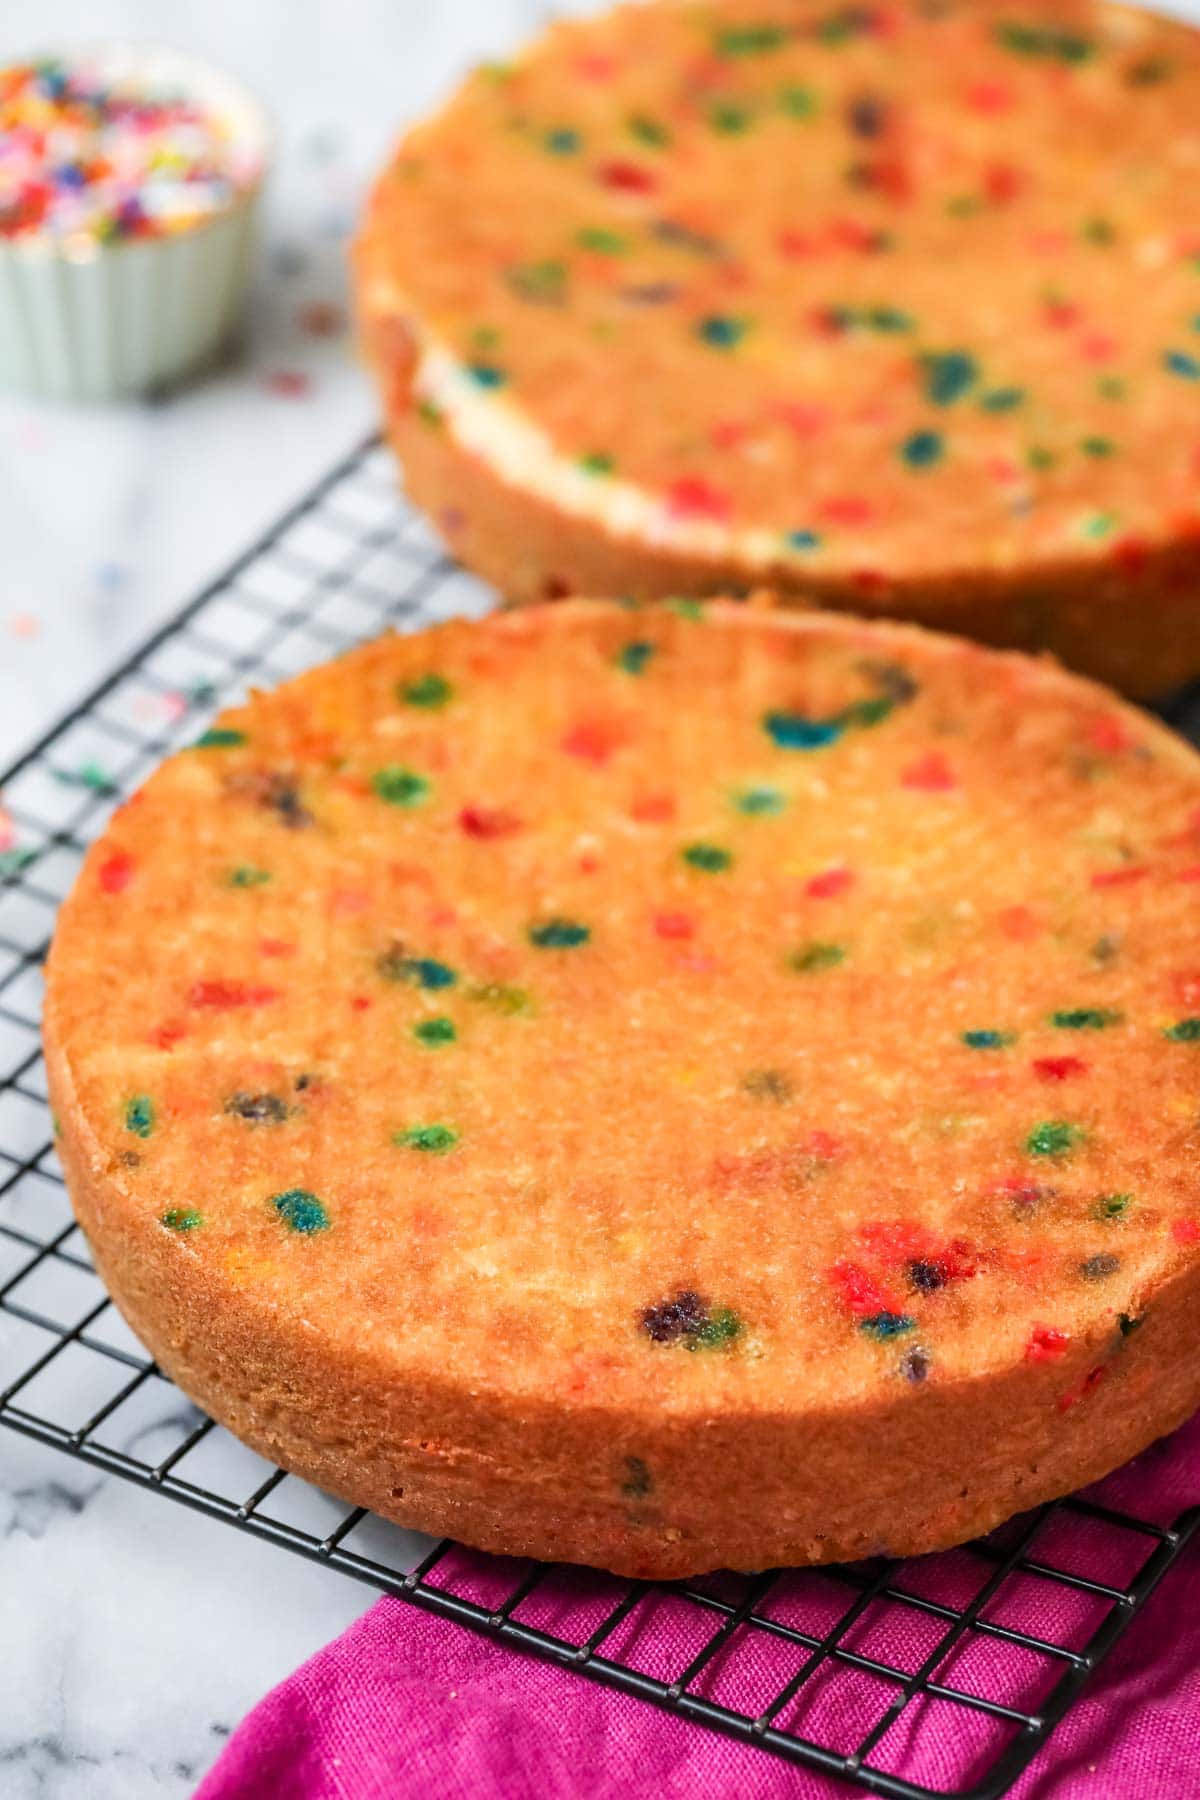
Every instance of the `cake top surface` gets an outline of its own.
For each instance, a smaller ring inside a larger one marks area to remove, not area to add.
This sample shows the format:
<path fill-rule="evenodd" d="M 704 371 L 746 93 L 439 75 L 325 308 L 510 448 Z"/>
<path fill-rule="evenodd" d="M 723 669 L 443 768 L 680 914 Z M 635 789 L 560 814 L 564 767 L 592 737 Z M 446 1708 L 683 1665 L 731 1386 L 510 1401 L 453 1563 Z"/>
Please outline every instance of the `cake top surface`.
<path fill-rule="evenodd" d="M 64 909 L 51 958 L 47 1035 L 67 1069 L 74 1133 L 114 1205 L 170 1239 L 184 1275 L 369 1356 L 579 1404 L 805 1406 L 1051 1358 L 1084 1335 L 1102 1367 L 1200 1240 L 1200 947 L 1200 764 L 1157 723 L 1053 667 L 901 628 L 720 603 L 652 609 L 575 601 L 378 641 L 227 714 L 117 812 Z"/>
<path fill-rule="evenodd" d="M 1195 533 L 1200 424 L 1200 238 L 1193 199 L 1200 160 L 1200 36 L 1180 23 L 1096 0 L 886 0 L 856 7 L 817 0 L 663 0 L 553 27 L 518 61 L 477 71 L 445 109 L 406 138 L 375 192 L 358 253 L 364 312 L 410 320 L 426 355 L 417 394 L 431 427 L 443 416 L 519 477 L 654 539 L 864 582 L 1106 559 Z"/>

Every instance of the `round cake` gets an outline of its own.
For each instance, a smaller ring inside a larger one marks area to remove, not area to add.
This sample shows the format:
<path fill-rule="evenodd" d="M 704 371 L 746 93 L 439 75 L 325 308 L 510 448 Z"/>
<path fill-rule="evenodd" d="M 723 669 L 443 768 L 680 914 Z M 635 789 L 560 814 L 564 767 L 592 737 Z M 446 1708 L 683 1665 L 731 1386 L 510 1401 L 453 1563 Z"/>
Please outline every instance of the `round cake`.
<path fill-rule="evenodd" d="M 75 1206 L 113 1296 L 163 1368 L 204 1407 L 267 1457 L 393 1520 L 502 1551 L 576 1560 L 652 1577 L 948 1546 L 1104 1472 L 1182 1420 L 1200 1400 L 1200 759 L 1161 726 L 1057 667 L 900 626 L 723 602 L 649 608 L 580 600 L 378 641 L 225 715 L 116 813 L 64 908 L 50 960 L 45 1044 L 61 1154 Z"/>
<path fill-rule="evenodd" d="M 376 188 L 356 252 L 361 328 L 412 495 L 431 515 L 456 554 L 515 599 L 737 591 L 759 583 L 859 612 L 896 614 L 1005 645 L 1043 649 L 1130 692 L 1150 693 L 1200 672 L 1200 223 L 1200 35 L 1179 23 L 1094 0 L 914 0 L 662 0 L 555 26 L 512 65 L 480 69 L 439 114 L 407 135 Z"/>

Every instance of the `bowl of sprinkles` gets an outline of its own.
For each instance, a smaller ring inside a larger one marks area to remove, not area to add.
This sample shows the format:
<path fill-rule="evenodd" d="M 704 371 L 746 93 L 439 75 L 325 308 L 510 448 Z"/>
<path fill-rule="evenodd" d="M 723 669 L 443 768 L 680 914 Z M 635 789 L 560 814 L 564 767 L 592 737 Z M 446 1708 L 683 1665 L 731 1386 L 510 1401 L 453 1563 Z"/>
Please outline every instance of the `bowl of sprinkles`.
<path fill-rule="evenodd" d="M 95 400 L 136 395 L 164 386 L 211 361 L 229 339 L 244 291 L 270 137 L 264 113 L 250 95 L 212 67 L 168 48 L 116 43 L 0 66 L 0 387 L 61 399 Z"/>

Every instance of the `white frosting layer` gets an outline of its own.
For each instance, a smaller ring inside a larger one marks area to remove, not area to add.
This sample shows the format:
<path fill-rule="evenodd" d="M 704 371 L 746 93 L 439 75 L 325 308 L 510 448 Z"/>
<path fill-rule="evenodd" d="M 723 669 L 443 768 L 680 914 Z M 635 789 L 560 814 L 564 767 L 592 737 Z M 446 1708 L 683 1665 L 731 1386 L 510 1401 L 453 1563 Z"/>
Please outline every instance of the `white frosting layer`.
<path fill-rule="evenodd" d="M 802 569 L 812 554 L 792 547 L 779 534 L 760 528 L 733 529 L 715 520 L 683 515 L 665 499 L 615 475 L 597 474 L 562 456 L 548 435 L 501 394 L 481 387 L 468 368 L 442 346 L 428 339 L 421 350 L 414 385 L 418 398 L 436 407 L 458 444 L 488 464 L 507 483 L 542 500 L 571 517 L 593 522 L 612 535 L 636 540 L 643 545 L 763 569 L 790 563 Z"/>

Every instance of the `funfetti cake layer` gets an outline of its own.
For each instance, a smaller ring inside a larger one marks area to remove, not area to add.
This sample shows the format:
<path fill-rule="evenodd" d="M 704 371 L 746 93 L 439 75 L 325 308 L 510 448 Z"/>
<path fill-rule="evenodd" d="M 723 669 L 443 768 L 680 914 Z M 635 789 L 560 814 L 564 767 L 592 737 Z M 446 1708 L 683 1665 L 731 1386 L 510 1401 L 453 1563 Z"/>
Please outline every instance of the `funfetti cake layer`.
<path fill-rule="evenodd" d="M 51 957 L 45 1042 L 62 1155 L 74 1203 L 114 1296 L 162 1366 L 202 1405 L 268 1457 L 401 1522 L 484 1545 L 657 1576 L 922 1550 L 955 1542 L 1105 1471 L 1184 1418 L 1200 1398 L 1200 760 L 1162 727 L 1056 667 L 895 626 L 721 604 L 646 608 L 568 601 L 375 643 L 227 714 L 117 813 L 65 907 Z"/>
<path fill-rule="evenodd" d="M 852 610 L 900 614 L 1004 644 L 1044 648 L 1133 692 L 1161 689 L 1200 670 L 1200 235 L 1195 198 L 1200 159 L 1200 36 L 1181 24 L 1094 0 L 896 0 L 854 7 L 804 0 L 661 0 L 554 27 L 511 65 L 480 69 L 439 114 L 407 135 L 376 188 L 356 252 L 361 323 L 409 487 L 460 557 L 516 598 L 715 591 L 761 582 Z"/>

